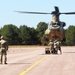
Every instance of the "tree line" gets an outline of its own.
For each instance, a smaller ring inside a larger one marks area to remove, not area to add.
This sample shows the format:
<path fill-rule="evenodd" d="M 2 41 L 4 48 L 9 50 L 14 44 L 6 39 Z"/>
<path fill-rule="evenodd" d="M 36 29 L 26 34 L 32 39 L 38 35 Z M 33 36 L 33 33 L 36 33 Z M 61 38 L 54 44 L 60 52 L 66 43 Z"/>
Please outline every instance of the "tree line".
<path fill-rule="evenodd" d="M 20 25 L 20 27 L 15 26 L 17 25 L 10 24 L 4 25 L 4 26 L 0 28 L 0 36 L 4 36 L 7 41 L 9 45 L 47 45 L 49 41 L 49 40 L 44 33 L 45 33 L 45 29 L 46 30 L 48 26 L 47 23 L 43 22 L 39 22 L 37 25 L 37 27 L 35 28 L 31 27 L 33 28 L 26 26 L 28 25 Z M 67 45 L 74 46 L 75 44 L 75 26 L 74 25 L 70 25 L 66 30 L 65 28 L 66 40 L 64 43 L 62 40 L 62 45 Z"/>

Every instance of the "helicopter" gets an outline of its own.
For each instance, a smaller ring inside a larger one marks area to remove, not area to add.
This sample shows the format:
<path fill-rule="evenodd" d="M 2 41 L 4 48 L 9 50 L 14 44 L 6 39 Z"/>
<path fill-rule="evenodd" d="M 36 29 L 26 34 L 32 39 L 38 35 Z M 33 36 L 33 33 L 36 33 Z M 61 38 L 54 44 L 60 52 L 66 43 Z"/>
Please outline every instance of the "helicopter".
<path fill-rule="evenodd" d="M 55 11 L 50 12 L 52 13 L 40 12 L 36 12 L 22 11 L 14 11 L 16 12 L 30 14 L 47 14 L 45 15 L 50 14 L 52 15 L 52 20 L 49 24 L 48 22 L 48 27 L 45 32 L 45 35 L 50 39 L 57 39 L 58 38 L 64 41 L 66 40 L 64 29 L 64 28 L 66 25 L 66 23 L 61 21 L 60 22 L 59 16 L 62 14 L 68 15 L 75 14 L 75 12 L 60 12 L 58 7 L 57 6 L 53 7 L 55 8 Z"/>
<path fill-rule="evenodd" d="M 62 39 L 62 41 L 66 41 L 65 31 L 64 28 L 66 25 L 66 23 L 61 21 L 60 20 L 59 18 L 61 14 L 69 15 L 74 14 L 75 14 L 75 12 L 60 12 L 58 7 L 57 6 L 53 7 L 55 8 L 55 11 L 50 12 L 52 13 L 40 12 L 36 12 L 22 11 L 14 11 L 16 12 L 30 14 L 46 14 L 44 15 L 51 14 L 52 16 L 52 21 L 48 23 L 48 27 L 45 32 L 45 34 L 48 38 L 50 41 L 49 42 L 50 44 L 51 45 L 46 48 L 45 49 L 45 54 L 50 54 L 50 53 L 54 54 L 58 54 L 58 50 L 59 50 L 61 54 L 61 48 L 59 44 L 59 48 L 56 43 L 55 45 L 56 41 L 58 42 L 59 40 L 59 43 Z M 48 45 L 49 45 L 49 44 L 48 43 Z"/>

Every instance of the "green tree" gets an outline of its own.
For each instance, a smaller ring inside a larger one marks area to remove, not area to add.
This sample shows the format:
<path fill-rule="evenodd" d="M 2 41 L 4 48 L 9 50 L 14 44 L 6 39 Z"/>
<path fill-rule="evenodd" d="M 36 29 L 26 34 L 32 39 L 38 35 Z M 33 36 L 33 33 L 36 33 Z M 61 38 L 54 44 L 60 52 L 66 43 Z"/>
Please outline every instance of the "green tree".
<path fill-rule="evenodd" d="M 71 25 L 72 26 L 69 26 L 66 32 L 66 41 L 67 45 L 72 45 L 70 46 L 75 45 L 75 26 Z"/>
<path fill-rule="evenodd" d="M 20 29 L 16 28 L 18 27 L 12 24 L 7 24 L 9 25 L 4 25 L 4 26 L 1 30 L 1 35 L 5 37 L 9 44 L 12 45 L 19 44 L 19 40 L 18 42 L 19 38 L 18 36 L 19 30 Z"/>
<path fill-rule="evenodd" d="M 33 43 L 34 45 L 39 43 L 38 42 L 37 31 L 33 28 L 28 28 L 30 29 L 30 33 L 29 33 L 31 37 L 30 40 L 31 44 L 30 42 L 31 46 Z"/>
<path fill-rule="evenodd" d="M 42 38 L 44 34 L 46 29 L 47 29 L 48 26 L 47 23 L 43 22 L 42 22 L 38 23 L 36 30 L 38 31 L 38 33 L 39 42 L 41 45 L 41 38 Z"/>
<path fill-rule="evenodd" d="M 30 37 L 31 39 L 30 31 L 29 27 L 28 27 L 25 25 L 21 25 L 19 29 L 20 31 L 19 36 L 21 39 L 21 44 L 24 45 L 30 44 Z"/>

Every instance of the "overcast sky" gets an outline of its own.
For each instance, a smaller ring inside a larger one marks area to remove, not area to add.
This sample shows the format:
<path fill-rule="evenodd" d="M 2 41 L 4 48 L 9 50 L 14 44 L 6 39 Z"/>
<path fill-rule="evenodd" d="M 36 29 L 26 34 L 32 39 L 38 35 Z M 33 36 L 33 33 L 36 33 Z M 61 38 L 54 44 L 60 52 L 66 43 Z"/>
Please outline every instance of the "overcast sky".
<path fill-rule="evenodd" d="M 0 0 L 0 27 L 2 27 L 6 24 L 13 24 L 17 26 L 18 27 L 21 25 L 27 25 L 28 27 L 32 27 L 36 28 L 38 23 L 41 22 L 45 22 L 47 23 L 51 21 L 52 17 L 51 15 L 39 15 L 25 14 L 14 12 L 15 11 L 29 11 L 44 12 L 50 12 L 54 11 L 54 6 L 58 6 L 60 10 L 60 12 L 72 12 L 74 11 L 75 13 L 75 0 Z M 66 28 L 70 25 L 75 25 L 75 15 L 61 15 L 60 18 L 61 21 L 65 21 L 66 23 L 66 27 L 64 28 Z"/>

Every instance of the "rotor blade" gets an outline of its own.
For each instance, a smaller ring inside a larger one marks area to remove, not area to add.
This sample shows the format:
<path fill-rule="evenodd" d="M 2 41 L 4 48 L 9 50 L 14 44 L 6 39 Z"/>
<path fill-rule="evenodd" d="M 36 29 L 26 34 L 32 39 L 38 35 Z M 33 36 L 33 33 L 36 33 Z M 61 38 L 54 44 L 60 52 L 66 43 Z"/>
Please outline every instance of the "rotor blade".
<path fill-rule="evenodd" d="M 51 13 L 39 12 L 34 12 L 22 11 L 14 11 L 17 12 L 22 13 L 33 14 L 51 14 Z"/>
<path fill-rule="evenodd" d="M 75 14 L 75 12 L 67 12 L 65 13 L 61 13 L 59 14 L 64 14 L 68 15 Z"/>
<path fill-rule="evenodd" d="M 59 13 L 59 9 L 56 5 L 55 7 L 55 11 L 58 13 Z"/>

